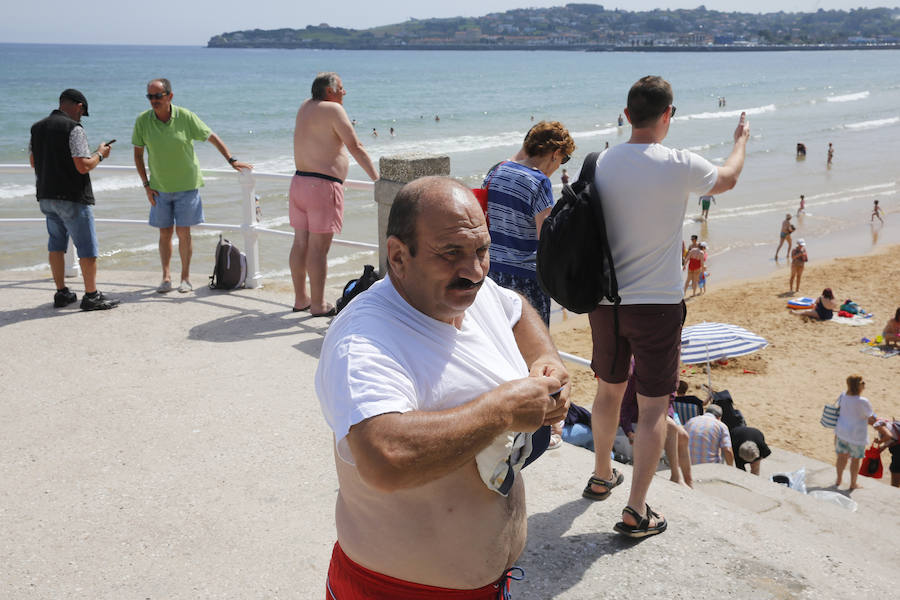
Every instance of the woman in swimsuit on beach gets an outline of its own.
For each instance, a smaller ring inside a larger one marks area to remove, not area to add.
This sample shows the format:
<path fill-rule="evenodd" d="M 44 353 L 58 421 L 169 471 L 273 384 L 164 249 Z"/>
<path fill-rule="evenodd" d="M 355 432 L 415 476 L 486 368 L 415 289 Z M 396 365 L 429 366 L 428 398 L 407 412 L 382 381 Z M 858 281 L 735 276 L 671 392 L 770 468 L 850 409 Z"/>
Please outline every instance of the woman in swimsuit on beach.
<path fill-rule="evenodd" d="M 839 309 L 839 304 L 835 298 L 831 288 L 825 288 L 821 296 L 817 299 L 813 309 L 799 313 L 801 316 L 824 321 L 832 319 L 834 311 Z"/>
<path fill-rule="evenodd" d="M 896 346 L 900 345 L 900 308 L 897 308 L 894 317 L 887 322 L 882 333 L 884 344 Z"/>

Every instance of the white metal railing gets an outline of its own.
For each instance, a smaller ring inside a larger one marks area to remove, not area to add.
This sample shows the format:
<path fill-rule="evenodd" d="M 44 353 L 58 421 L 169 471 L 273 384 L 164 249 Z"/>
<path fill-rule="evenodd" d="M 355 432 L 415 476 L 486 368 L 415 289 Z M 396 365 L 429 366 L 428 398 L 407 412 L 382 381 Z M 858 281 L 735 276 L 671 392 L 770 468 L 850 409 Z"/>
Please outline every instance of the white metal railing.
<path fill-rule="evenodd" d="M 256 204 L 255 185 L 256 179 L 290 179 L 294 175 L 280 173 L 245 171 L 238 172 L 232 169 L 202 169 L 203 174 L 228 175 L 237 175 L 241 187 L 242 217 L 240 224 L 203 223 L 193 227 L 217 230 L 238 231 L 242 232 L 247 260 L 247 273 L 246 288 L 256 288 L 261 286 L 258 239 L 260 233 L 293 237 L 293 232 L 258 227 L 256 220 Z M 78 271 L 73 243 L 70 237 L 69 248 L 65 256 L 66 276 L 76 276 Z M 30 165 L 16 164 L 0 164 L 0 174 L 33 174 L 33 169 Z M 141 220 L 102 218 L 96 218 L 95 222 L 122 225 L 134 225 L 147 226 L 146 219 Z M 339 239 L 333 239 L 332 244 L 375 250 L 379 249 L 377 244 Z M 374 182 L 347 180 L 343 183 L 345 188 L 359 190 L 374 190 Z M 45 218 L 0 218 L 0 225 L 10 223 L 45 223 Z M 96 168 L 106 172 L 136 172 L 132 166 L 101 165 Z"/>

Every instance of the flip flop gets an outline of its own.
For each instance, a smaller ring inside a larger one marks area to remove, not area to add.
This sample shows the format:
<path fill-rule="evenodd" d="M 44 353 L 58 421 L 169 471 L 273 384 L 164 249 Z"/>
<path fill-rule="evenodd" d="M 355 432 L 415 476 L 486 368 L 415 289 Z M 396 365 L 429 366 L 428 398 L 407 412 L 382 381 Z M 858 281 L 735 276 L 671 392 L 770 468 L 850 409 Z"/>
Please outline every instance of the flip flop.
<path fill-rule="evenodd" d="M 292 312 L 304 312 L 309 310 L 312 304 L 308 304 L 308 305 L 302 308 L 292 307 Z"/>
<path fill-rule="evenodd" d="M 614 531 L 631 538 L 642 538 L 660 534 L 666 530 L 667 526 L 667 521 L 645 504 L 647 516 L 642 518 L 634 509 L 627 505 L 622 511 L 631 515 L 637 523 L 637 525 L 631 525 L 627 524 L 623 521 L 618 522 L 614 527 Z M 656 525 L 650 528 L 649 521 L 650 517 L 656 519 Z"/>
<path fill-rule="evenodd" d="M 583 497 L 594 501 L 600 501 L 604 500 L 610 496 L 612 489 L 624 482 L 624 475 L 617 471 L 617 469 L 612 468 L 612 480 L 606 480 L 592 475 L 589 479 L 588 483 L 582 494 Z M 605 492 L 596 492 L 591 489 L 591 485 L 603 486 L 607 488 Z"/>
<path fill-rule="evenodd" d="M 328 310 L 322 313 L 310 313 L 312 317 L 331 317 L 335 316 L 337 312 L 336 307 L 330 306 Z"/>

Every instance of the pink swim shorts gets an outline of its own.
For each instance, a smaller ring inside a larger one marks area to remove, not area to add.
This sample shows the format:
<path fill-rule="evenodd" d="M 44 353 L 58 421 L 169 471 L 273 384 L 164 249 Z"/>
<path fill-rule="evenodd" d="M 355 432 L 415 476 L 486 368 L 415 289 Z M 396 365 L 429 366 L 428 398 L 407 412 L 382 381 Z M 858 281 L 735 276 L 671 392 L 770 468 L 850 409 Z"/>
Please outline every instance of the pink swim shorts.
<path fill-rule="evenodd" d="M 341 231 L 343 218 L 343 188 L 342 184 L 329 178 L 295 175 L 291 182 L 289 197 L 290 207 L 289 211 L 290 225 L 296 230 L 308 231 L 312 233 L 337 233 Z"/>

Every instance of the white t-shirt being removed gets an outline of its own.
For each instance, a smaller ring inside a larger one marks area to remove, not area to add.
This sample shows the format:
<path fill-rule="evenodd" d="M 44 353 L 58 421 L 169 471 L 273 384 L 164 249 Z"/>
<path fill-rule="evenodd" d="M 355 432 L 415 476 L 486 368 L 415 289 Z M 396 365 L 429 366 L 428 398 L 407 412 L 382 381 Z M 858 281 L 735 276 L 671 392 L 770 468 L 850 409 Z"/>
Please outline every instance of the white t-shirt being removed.
<path fill-rule="evenodd" d="M 507 381 L 528 376 L 528 369 L 515 341 L 512 329 L 522 315 L 521 297 L 486 278 L 472 306 L 467 309 L 460 329 L 427 316 L 409 305 L 385 277 L 359 296 L 332 322 L 325 337 L 315 379 L 317 393 L 324 416 L 335 435 L 339 456 L 347 462 L 354 462 L 345 438 L 351 426 L 373 416 L 393 412 L 445 410 L 466 403 Z"/>
<path fill-rule="evenodd" d="M 682 301 L 681 248 L 683 222 L 689 193 L 706 194 L 714 187 L 718 174 L 717 167 L 702 157 L 690 151 L 670 149 L 660 144 L 637 144 L 625 143 L 607 149 L 598 158 L 595 181 L 602 200 L 602 206 L 622 304 L 676 304 Z"/>

